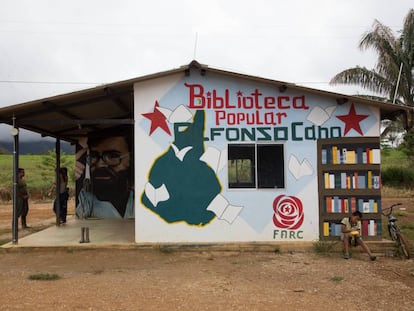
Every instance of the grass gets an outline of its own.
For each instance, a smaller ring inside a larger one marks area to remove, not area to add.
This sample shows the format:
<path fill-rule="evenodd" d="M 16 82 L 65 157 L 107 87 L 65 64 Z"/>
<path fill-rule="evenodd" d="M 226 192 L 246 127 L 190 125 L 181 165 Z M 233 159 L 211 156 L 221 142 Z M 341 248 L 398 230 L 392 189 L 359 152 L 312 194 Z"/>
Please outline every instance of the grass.
<path fill-rule="evenodd" d="M 0 239 L 0 246 L 6 244 L 10 242 L 10 239 L 8 238 L 6 239 Z"/>
<path fill-rule="evenodd" d="M 49 189 L 55 178 L 55 173 L 54 166 L 45 164 L 49 162 L 54 163 L 54 161 L 50 155 L 19 155 L 19 165 L 17 166 L 24 168 L 26 173 L 25 177 L 29 190 L 42 188 Z M 0 155 L 0 189 L 11 189 L 13 178 L 13 155 Z M 73 168 L 69 170 L 70 173 L 74 171 L 74 155 L 62 155 L 62 162 L 66 162 L 73 163 Z M 69 178 L 73 181 L 70 174 Z"/>
<path fill-rule="evenodd" d="M 170 254 L 174 252 L 174 251 L 171 247 L 163 245 L 160 245 L 158 248 L 159 251 L 164 254 Z"/>
<path fill-rule="evenodd" d="M 381 188 L 381 194 L 383 197 L 396 198 L 410 198 L 414 196 L 414 189 L 406 188 L 403 187 L 399 188 L 384 186 L 384 184 Z"/>
<path fill-rule="evenodd" d="M 406 168 L 410 167 L 408 160 L 407 162 L 407 157 L 404 153 L 399 150 L 395 149 L 388 149 L 384 150 L 381 150 L 381 169 L 385 169 L 389 167 L 402 167 Z"/>
<path fill-rule="evenodd" d="M 40 177 L 38 173 L 37 173 L 44 157 L 43 155 L 21 155 L 19 158 L 19 167 L 25 168 L 26 175 L 26 179 L 27 183 L 30 188 L 35 188 L 43 185 L 44 183 Z M 13 155 L 0 155 L 0 170 L 2 173 L 0 179 L 0 187 L 8 187 L 13 179 Z M 51 168 L 51 177 L 53 174 L 53 168 Z"/>
<path fill-rule="evenodd" d="M 331 281 L 337 284 L 344 280 L 344 277 L 340 276 L 334 276 L 330 278 L 330 282 Z"/>
<path fill-rule="evenodd" d="M 336 241 L 324 241 L 320 240 L 313 243 L 313 250 L 316 254 L 323 255 L 327 255 L 331 254 L 334 248 L 338 242 Z"/>
<path fill-rule="evenodd" d="M 33 274 L 28 277 L 31 280 L 37 280 L 44 281 L 57 280 L 61 278 L 58 274 L 40 273 L 36 273 L 38 274 Z"/>

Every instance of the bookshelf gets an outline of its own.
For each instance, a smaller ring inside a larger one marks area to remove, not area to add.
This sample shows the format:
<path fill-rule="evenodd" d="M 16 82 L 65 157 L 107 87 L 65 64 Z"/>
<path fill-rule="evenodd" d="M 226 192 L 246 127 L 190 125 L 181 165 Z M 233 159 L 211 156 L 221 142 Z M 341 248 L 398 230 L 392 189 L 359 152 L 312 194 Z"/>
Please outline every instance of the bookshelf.
<path fill-rule="evenodd" d="M 366 240 L 381 240 L 381 220 L 380 141 L 379 137 L 349 137 L 351 138 L 321 139 L 317 142 L 318 163 L 319 214 L 320 224 L 320 240 L 327 240 L 339 239 L 341 234 L 341 220 L 351 215 L 353 211 L 358 210 L 363 214 L 362 221 L 362 237 Z"/>

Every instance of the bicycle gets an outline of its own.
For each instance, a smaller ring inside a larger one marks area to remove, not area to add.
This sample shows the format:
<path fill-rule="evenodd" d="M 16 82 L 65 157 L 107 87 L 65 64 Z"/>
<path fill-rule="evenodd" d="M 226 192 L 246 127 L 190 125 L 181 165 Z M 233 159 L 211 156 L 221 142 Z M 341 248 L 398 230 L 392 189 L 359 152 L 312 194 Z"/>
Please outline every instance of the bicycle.
<path fill-rule="evenodd" d="M 400 254 L 404 255 L 406 259 L 410 259 L 410 252 L 409 250 L 407 241 L 404 236 L 403 236 L 399 227 L 396 223 L 397 219 L 392 213 L 393 212 L 393 208 L 396 206 L 402 205 L 402 203 L 395 203 L 390 206 L 382 211 L 382 215 L 386 216 L 388 219 L 388 232 L 392 240 L 396 242 L 397 247 L 400 252 Z M 386 211 L 389 210 L 388 214 L 384 211 Z"/>

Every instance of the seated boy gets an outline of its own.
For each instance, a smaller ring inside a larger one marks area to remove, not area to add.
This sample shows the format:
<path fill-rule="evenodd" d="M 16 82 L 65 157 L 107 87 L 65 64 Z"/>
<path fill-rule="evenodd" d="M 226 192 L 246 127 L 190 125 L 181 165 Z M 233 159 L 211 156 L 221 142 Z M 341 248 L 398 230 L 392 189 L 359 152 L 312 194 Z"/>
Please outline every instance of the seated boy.
<path fill-rule="evenodd" d="M 344 244 L 344 258 L 349 260 L 349 248 L 351 239 L 355 239 L 355 244 L 361 245 L 362 249 L 367 253 L 372 261 L 376 260 L 376 257 L 372 255 L 372 254 L 366 243 L 362 240 L 361 235 L 361 224 L 362 214 L 358 211 L 353 212 L 351 217 L 346 217 L 342 219 L 341 224 L 341 238 Z"/>

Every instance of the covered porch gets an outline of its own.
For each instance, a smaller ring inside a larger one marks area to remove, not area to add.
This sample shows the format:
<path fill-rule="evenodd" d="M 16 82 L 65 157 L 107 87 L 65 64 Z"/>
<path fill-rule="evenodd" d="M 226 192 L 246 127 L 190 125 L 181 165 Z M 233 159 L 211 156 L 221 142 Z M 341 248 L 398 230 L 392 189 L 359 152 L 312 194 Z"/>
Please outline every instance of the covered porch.
<path fill-rule="evenodd" d="M 28 248 L 57 247 L 102 247 L 115 245 L 120 246 L 135 245 L 134 238 L 135 238 L 134 219 L 85 219 L 87 220 L 78 219 L 74 216 L 69 216 L 65 225 L 55 226 L 51 226 L 41 231 L 20 238 L 18 244 L 14 244 L 11 242 L 1 246 L 3 248 L 30 247 Z M 81 243 L 82 237 L 82 228 L 89 228 L 89 242 Z"/>

